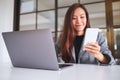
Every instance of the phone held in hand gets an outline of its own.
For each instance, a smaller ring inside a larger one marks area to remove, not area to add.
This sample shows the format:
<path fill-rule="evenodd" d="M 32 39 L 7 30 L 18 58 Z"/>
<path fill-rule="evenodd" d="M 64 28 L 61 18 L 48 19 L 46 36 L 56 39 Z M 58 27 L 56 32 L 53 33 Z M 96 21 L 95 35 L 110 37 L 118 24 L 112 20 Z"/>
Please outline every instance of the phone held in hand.
<path fill-rule="evenodd" d="M 100 31 L 100 29 L 98 28 L 87 28 L 85 34 L 83 45 L 83 46 L 90 42 L 96 42 L 98 34 Z"/>

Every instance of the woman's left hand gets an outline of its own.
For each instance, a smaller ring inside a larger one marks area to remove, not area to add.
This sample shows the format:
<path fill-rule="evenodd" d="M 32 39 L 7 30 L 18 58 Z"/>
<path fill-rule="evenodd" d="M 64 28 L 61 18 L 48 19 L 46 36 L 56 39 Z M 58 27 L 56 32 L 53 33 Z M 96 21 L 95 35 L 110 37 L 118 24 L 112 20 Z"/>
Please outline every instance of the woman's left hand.
<path fill-rule="evenodd" d="M 83 49 L 85 50 L 94 56 L 94 57 L 100 54 L 100 47 L 97 42 L 91 42 L 87 44 L 86 44 Z"/>
<path fill-rule="evenodd" d="M 108 63 L 108 61 L 104 55 L 100 52 L 100 47 L 98 43 L 96 42 L 91 42 L 87 44 L 83 47 L 83 50 L 85 50 L 95 57 L 96 58 L 101 62 L 104 63 Z"/>

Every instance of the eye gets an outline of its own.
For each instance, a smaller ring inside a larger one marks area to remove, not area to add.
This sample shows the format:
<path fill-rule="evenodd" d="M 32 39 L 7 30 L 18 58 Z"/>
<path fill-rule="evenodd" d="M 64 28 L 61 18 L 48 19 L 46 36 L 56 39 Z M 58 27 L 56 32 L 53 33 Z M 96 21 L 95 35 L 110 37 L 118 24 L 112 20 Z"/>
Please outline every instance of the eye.
<path fill-rule="evenodd" d="M 81 16 L 80 18 L 85 18 L 85 16 Z"/>
<path fill-rule="evenodd" d="M 71 18 L 74 20 L 77 18 L 75 17 Z"/>
<path fill-rule="evenodd" d="M 85 17 L 81 17 L 79 18 L 83 18 Z"/>
<path fill-rule="evenodd" d="M 85 15 L 81 15 L 80 18 L 85 18 Z"/>

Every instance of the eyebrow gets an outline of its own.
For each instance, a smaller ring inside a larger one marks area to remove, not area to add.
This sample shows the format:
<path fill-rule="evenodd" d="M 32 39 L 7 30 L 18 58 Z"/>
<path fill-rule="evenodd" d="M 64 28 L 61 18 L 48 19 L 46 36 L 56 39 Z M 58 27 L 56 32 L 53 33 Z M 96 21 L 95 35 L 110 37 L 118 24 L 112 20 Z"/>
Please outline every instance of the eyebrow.
<path fill-rule="evenodd" d="M 78 16 L 85 16 L 85 14 L 81 14 Z M 75 16 L 77 15 L 73 15 L 73 17 Z"/>

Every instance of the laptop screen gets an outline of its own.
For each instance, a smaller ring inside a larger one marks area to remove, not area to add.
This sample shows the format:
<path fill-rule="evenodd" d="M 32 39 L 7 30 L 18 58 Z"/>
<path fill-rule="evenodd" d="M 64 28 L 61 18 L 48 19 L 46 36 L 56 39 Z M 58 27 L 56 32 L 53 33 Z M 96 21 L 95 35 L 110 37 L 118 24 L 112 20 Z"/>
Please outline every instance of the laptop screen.
<path fill-rule="evenodd" d="M 8 50 L 9 55 L 12 62 L 13 66 L 18 67 L 34 68 L 45 69 L 57 70 L 59 69 L 58 64 L 57 57 L 56 55 L 54 43 L 52 38 L 52 34 L 50 30 L 48 29 L 41 29 L 39 30 L 22 31 L 8 32 L 6 32 L 2 34 L 7 48 Z"/>

